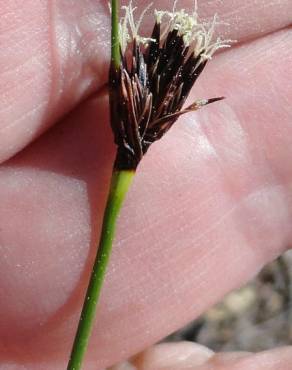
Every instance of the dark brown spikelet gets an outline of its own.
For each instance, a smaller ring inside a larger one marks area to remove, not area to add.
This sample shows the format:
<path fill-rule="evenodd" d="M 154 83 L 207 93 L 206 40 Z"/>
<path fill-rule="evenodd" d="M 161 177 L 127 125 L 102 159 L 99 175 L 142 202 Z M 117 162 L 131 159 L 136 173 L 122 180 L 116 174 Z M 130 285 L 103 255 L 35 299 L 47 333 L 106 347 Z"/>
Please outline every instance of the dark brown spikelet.
<path fill-rule="evenodd" d="M 147 46 L 141 45 L 135 37 L 124 54 L 121 50 L 121 64 L 119 70 L 112 66 L 110 70 L 110 93 L 111 121 L 116 143 L 118 149 L 115 168 L 119 170 L 135 170 L 143 156 L 151 144 L 162 137 L 172 126 L 180 115 L 197 109 L 207 104 L 223 99 L 223 97 L 206 100 L 199 100 L 186 108 L 182 108 L 195 82 L 206 66 L 207 60 L 202 57 L 205 52 L 204 48 L 197 54 L 185 43 L 184 38 L 177 29 L 173 29 L 163 36 L 160 23 L 156 22 L 150 39 Z"/>

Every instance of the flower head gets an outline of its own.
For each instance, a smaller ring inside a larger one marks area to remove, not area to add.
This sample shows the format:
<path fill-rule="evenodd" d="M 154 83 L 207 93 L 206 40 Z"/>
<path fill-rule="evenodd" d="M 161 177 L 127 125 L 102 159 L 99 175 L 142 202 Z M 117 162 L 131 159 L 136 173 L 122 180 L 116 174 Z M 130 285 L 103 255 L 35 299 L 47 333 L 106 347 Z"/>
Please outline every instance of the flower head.
<path fill-rule="evenodd" d="M 193 14 L 188 14 L 184 9 L 177 11 L 175 1 L 173 11 L 155 11 L 155 21 L 152 33 L 149 37 L 142 37 L 139 32 L 144 13 L 151 7 L 151 4 L 143 11 L 139 19 L 135 22 L 134 14 L 136 9 L 130 0 L 129 6 L 123 7 L 125 13 L 120 23 L 120 36 L 121 64 L 118 69 L 112 65 L 110 72 L 110 85 L 111 121 L 116 143 L 118 147 L 118 153 L 115 165 L 116 169 L 135 169 L 151 144 L 162 137 L 172 126 L 179 116 L 185 113 L 196 110 L 207 104 L 223 99 L 222 97 L 218 98 L 198 100 L 183 110 L 183 106 L 195 82 L 205 67 L 208 61 L 218 49 L 230 46 L 230 40 L 214 39 L 214 33 L 215 27 L 218 23 L 216 15 L 210 25 L 199 21 L 196 6 Z"/>

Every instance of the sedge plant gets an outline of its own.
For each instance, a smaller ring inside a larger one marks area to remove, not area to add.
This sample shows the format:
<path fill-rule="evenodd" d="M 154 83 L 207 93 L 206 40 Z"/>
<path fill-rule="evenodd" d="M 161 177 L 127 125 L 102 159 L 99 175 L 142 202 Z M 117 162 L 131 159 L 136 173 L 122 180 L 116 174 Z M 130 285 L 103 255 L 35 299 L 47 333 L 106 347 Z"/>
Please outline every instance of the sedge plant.
<path fill-rule="evenodd" d="M 216 15 L 211 23 L 204 23 L 199 20 L 196 5 L 193 13 L 189 14 L 183 9 L 177 11 L 175 1 L 172 11 L 155 10 L 152 34 L 145 38 L 139 34 L 143 17 L 151 4 L 142 13 L 137 22 L 134 17 L 135 9 L 131 0 L 128 6 L 123 7 L 124 16 L 120 18 L 120 5 L 118 0 L 111 0 L 111 59 L 109 75 L 109 95 L 111 124 L 117 149 L 107 203 L 105 209 L 102 229 L 96 257 L 93 266 L 67 370 L 80 370 L 94 322 L 95 314 L 110 257 L 115 234 L 116 222 L 125 197 L 141 160 L 153 142 L 158 140 L 171 128 L 180 115 L 193 111 L 224 98 L 200 99 L 183 109 L 183 107 L 192 87 L 210 59 L 218 49 L 230 46 L 230 41 L 214 37 L 215 26 L 218 22 Z"/>

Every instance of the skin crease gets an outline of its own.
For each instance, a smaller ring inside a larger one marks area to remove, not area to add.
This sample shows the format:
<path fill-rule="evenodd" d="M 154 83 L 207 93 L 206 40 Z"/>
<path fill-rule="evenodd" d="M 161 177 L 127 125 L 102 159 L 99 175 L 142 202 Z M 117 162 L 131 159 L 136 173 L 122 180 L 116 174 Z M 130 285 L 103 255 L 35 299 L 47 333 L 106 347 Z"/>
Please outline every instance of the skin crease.
<path fill-rule="evenodd" d="M 292 91 L 288 81 L 292 70 L 291 42 L 292 38 L 291 23 L 292 5 L 290 1 L 218 1 L 202 1 L 200 15 L 209 17 L 216 12 L 231 25 L 224 30 L 225 37 L 239 40 L 233 48 L 215 57 L 197 83 L 190 100 L 225 95 L 227 99 L 196 113 L 183 116 L 160 143 L 153 146 L 141 164 L 121 214 L 113 253 L 84 370 L 100 370 L 119 362 L 143 350 L 197 316 L 231 290 L 243 284 L 255 275 L 260 268 L 291 246 L 292 186 L 291 105 Z M 106 90 L 102 88 L 106 80 L 109 54 L 109 23 L 106 2 L 85 0 L 80 2 L 27 0 L 25 9 L 20 1 L 0 0 L 0 79 L 1 83 L 0 154 L 3 163 L 0 172 L 0 265 L 0 370 L 60 370 L 65 368 L 98 236 L 115 151 L 109 126 Z M 177 346 L 161 346 L 148 350 L 131 362 L 141 370 L 174 370 L 178 369 L 223 370 L 284 370 L 292 368 L 292 350 L 287 348 L 256 355 L 247 354 L 215 355 L 195 345 L 184 343 Z M 70 114 L 31 145 L 26 146 L 71 109 Z M 95 91 L 94 97 L 80 104 L 90 94 Z M 155 7 L 164 8 L 163 2 L 156 1 Z"/>

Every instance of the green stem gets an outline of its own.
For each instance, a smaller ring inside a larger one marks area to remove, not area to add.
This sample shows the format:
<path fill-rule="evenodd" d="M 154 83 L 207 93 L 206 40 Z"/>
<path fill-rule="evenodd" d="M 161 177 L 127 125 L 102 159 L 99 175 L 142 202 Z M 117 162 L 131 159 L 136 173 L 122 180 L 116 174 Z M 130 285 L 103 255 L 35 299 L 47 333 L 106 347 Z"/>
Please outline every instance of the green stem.
<path fill-rule="evenodd" d="M 86 351 L 95 316 L 96 308 L 100 295 L 105 275 L 111 252 L 115 233 L 116 221 L 118 216 L 124 199 L 135 173 L 134 171 L 116 171 L 114 170 L 110 187 L 110 189 L 104 216 L 102 229 L 98 252 L 94 263 L 88 288 L 86 294 L 79 323 L 72 350 L 70 359 L 67 370 L 77 370 L 81 369 L 82 361 Z"/>
<path fill-rule="evenodd" d="M 119 0 L 112 0 L 111 3 L 112 16 L 111 31 L 111 60 L 115 68 L 118 69 L 120 65 L 121 59 L 120 52 L 119 31 Z"/>

